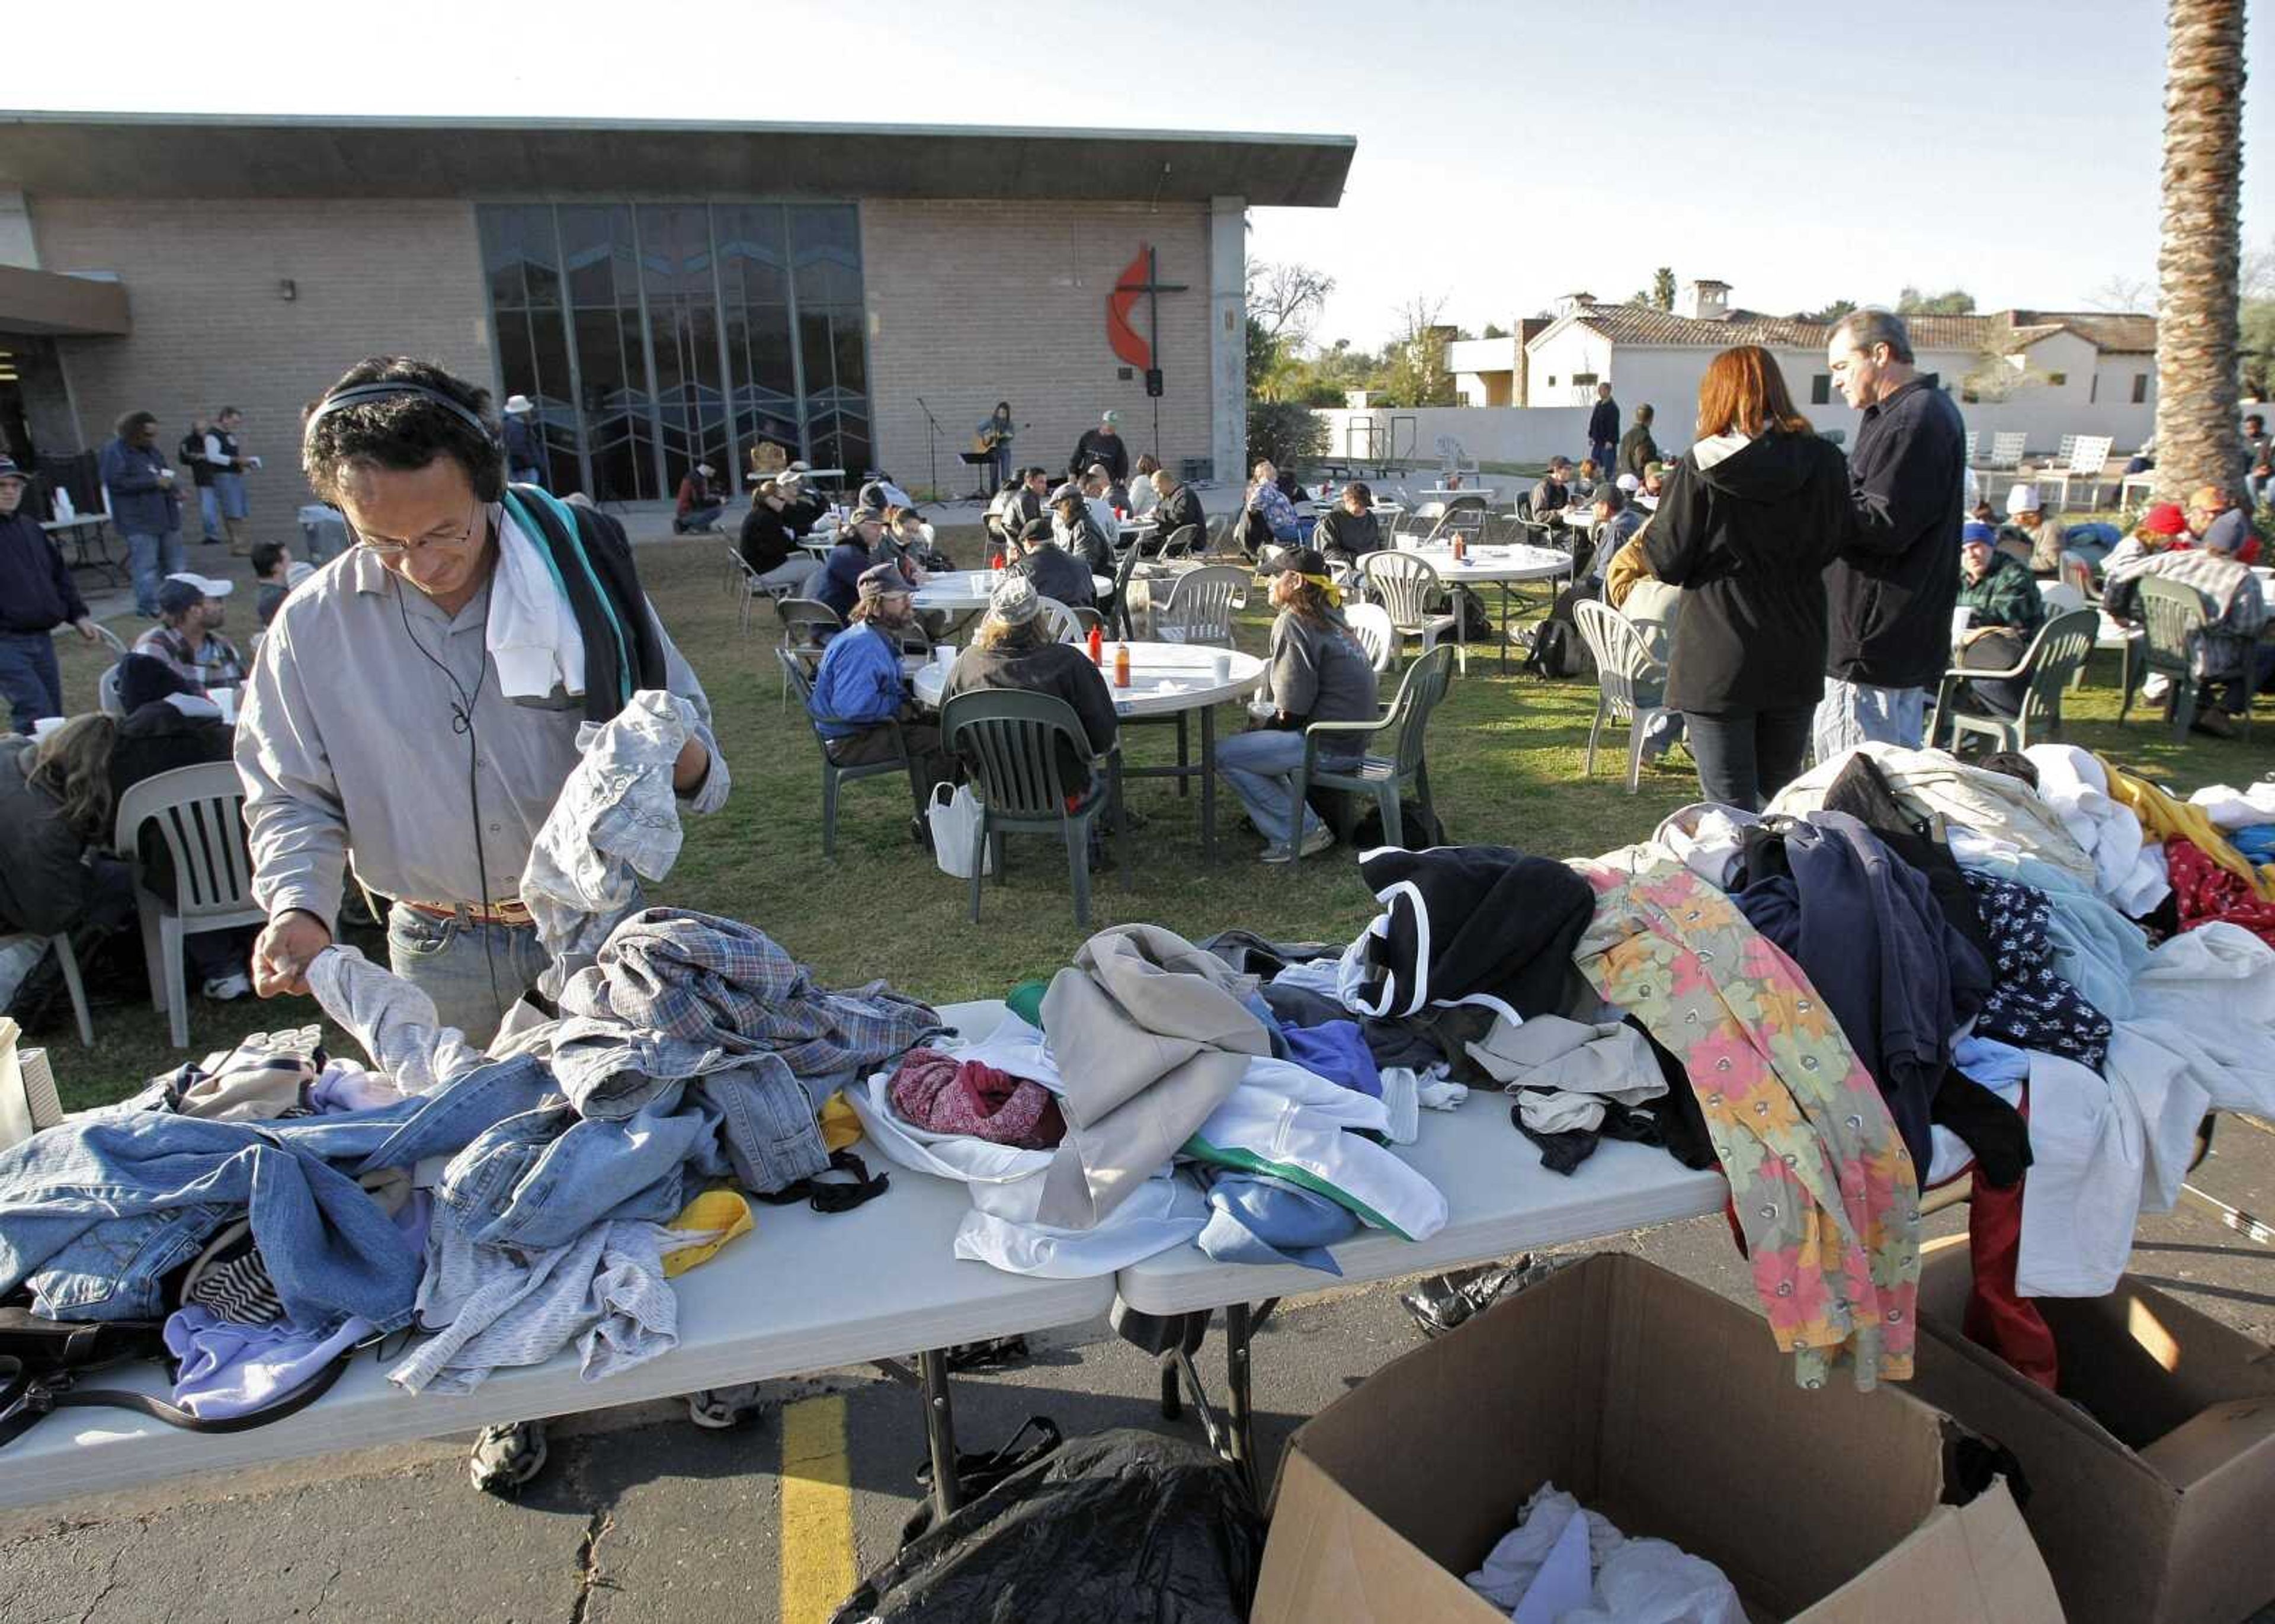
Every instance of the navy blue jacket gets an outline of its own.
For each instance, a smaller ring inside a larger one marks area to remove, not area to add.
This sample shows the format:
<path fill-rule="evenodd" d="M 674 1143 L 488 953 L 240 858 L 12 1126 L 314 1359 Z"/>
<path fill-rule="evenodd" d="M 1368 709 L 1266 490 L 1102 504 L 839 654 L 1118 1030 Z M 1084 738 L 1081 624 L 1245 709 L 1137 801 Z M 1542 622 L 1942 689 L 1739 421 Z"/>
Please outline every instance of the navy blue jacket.
<path fill-rule="evenodd" d="M 169 464 L 157 448 L 131 446 L 117 437 L 103 447 L 100 455 L 100 479 L 109 492 L 112 520 L 123 535 L 164 535 L 178 529 L 181 502 L 177 493 L 156 477 Z"/>
<path fill-rule="evenodd" d="M 1951 618 L 1959 591 L 1959 535 L 1963 518 L 1964 428 L 1961 414 L 1932 374 L 1922 374 L 1886 399 L 1866 409 L 1849 461 L 1852 507 L 1848 539 L 1825 575 L 1831 620 L 1827 675 L 1849 683 L 1889 688 L 1934 687 L 1948 662 Z"/>
<path fill-rule="evenodd" d="M 29 514 L 21 510 L 0 520 L 0 632 L 44 634 L 63 624 L 84 618 L 88 613 L 57 548 Z"/>

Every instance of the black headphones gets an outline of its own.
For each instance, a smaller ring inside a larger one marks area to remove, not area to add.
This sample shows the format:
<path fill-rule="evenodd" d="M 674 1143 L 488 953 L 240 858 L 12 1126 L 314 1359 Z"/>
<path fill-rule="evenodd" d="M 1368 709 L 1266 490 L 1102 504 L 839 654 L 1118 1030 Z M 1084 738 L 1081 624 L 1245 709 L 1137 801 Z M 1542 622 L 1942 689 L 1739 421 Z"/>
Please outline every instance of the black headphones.
<path fill-rule="evenodd" d="M 492 445 L 503 447 L 502 432 L 460 402 L 429 386 L 408 381 L 382 381 L 349 386 L 328 395 L 308 415 L 303 435 L 324 417 L 346 407 L 396 398 L 418 398 L 439 405 L 476 430 Z"/>

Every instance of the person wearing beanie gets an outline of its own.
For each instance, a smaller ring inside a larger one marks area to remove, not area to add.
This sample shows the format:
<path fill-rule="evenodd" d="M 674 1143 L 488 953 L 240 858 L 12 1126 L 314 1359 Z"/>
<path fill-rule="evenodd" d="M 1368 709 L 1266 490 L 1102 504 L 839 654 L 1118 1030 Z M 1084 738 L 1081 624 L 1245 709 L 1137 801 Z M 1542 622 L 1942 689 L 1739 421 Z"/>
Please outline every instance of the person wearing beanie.
<path fill-rule="evenodd" d="M 835 545 L 825 558 L 822 571 L 809 590 L 812 595 L 840 615 L 850 619 L 858 600 L 859 578 L 877 561 L 875 555 L 885 533 L 882 513 L 862 507 L 855 510 L 837 534 Z"/>
<path fill-rule="evenodd" d="M 1054 641 L 1041 618 L 1041 596 L 1026 576 L 1009 573 L 997 587 L 970 645 L 959 653 L 947 680 L 942 700 L 977 691 L 1019 691 L 1039 693 L 1065 701 L 1077 715 L 1089 744 L 1089 756 L 1079 755 L 1063 737 L 1059 743 L 1057 764 L 1062 784 L 1069 795 L 1078 797 L 1092 780 L 1092 761 L 1114 751 L 1119 733 L 1113 698 L 1104 676 L 1082 645 Z"/>
<path fill-rule="evenodd" d="M 240 684 L 246 665 L 234 646 L 219 633 L 226 615 L 224 600 L 233 592 L 234 582 L 185 572 L 169 576 L 161 583 L 156 594 L 161 623 L 143 633 L 133 646 L 133 652 L 162 660 L 201 694 L 214 688 Z"/>
<path fill-rule="evenodd" d="M 921 716 L 912 705 L 903 676 L 902 635 L 915 629 L 910 587 L 894 563 L 869 565 L 858 576 L 849 629 L 829 639 L 814 678 L 810 712 L 833 762 L 848 767 L 904 759 L 913 796 L 912 837 L 921 845 L 930 839 L 923 814 L 936 784 L 954 781 L 954 768 L 942 751 L 938 724 Z"/>
<path fill-rule="evenodd" d="M 1342 618 L 1341 592 L 1329 577 L 1326 559 L 1316 548 L 1300 548 L 1290 550 L 1271 587 L 1271 601 L 1279 612 L 1272 629 L 1263 688 L 1273 710 L 1264 726 L 1220 743 L 1216 766 L 1267 842 L 1263 861 L 1290 863 L 1331 846 L 1334 836 L 1309 806 L 1295 806 L 1295 779 L 1306 753 L 1304 729 L 1314 721 L 1374 721 L 1379 716 L 1378 686 L 1371 661 Z M 1322 737 L 1322 756 L 1341 763 L 1364 748 L 1364 741 L 1336 740 L 1340 748 L 1331 752 Z"/>
<path fill-rule="evenodd" d="M 1962 526 L 1961 554 L 1961 585 L 1956 605 L 1972 612 L 1969 628 L 1961 637 L 1956 665 L 1978 669 L 2005 669 L 2020 663 L 2046 617 L 2037 580 L 2022 561 L 1999 545 L 1998 533 L 1982 522 L 1969 521 Z M 1970 708 L 2010 718 L 2018 714 L 2028 685 L 2022 678 L 1971 680 L 1962 688 L 1959 702 Z"/>
<path fill-rule="evenodd" d="M 1092 571 L 1056 541 L 1053 519 L 1040 518 L 1026 522 L 1017 539 L 1023 555 L 1009 569 L 1031 581 L 1036 592 L 1071 608 L 1092 606 L 1095 592 Z"/>
<path fill-rule="evenodd" d="M 2269 618 L 2266 601 L 2250 568 L 2227 551 L 2186 546 L 2186 515 L 2173 537 L 2175 510 L 2162 503 L 2145 515 L 2135 539 L 2143 541 L 2143 550 L 2121 560 L 2112 552 L 2101 608 L 2111 617 L 2135 624 L 2141 622 L 2139 582 L 2150 575 L 2184 585 L 2196 591 L 2204 610 L 2205 628 L 2190 662 L 2198 685 L 2198 706 L 2193 723 L 2195 730 L 2226 738 L 2236 732 L 2233 718 L 2245 713 L 2250 695 L 2275 678 L 2275 648 L 2262 648 L 2259 637 Z M 2159 550 L 2149 550 L 2151 541 L 2165 541 Z"/>
<path fill-rule="evenodd" d="M 2019 559 L 2037 578 L 2052 578 L 2060 575 L 2062 554 L 2067 549 L 2067 530 L 2060 517 L 2046 510 L 2037 485 L 2020 481 L 2008 488 L 2006 498 L 2007 522 L 1998 531 L 1997 545 L 2001 551 Z"/>

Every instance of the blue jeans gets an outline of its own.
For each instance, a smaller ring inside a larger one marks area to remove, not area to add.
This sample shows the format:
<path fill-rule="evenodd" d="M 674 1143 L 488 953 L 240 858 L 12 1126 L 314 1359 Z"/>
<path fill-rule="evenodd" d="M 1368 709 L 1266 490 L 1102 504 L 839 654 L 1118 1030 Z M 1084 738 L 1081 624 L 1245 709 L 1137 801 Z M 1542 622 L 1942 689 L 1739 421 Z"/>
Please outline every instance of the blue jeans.
<path fill-rule="evenodd" d="M 125 537 L 138 613 L 155 619 L 158 614 L 157 590 L 165 576 L 185 570 L 185 553 L 181 532 L 177 528 L 165 533 L 128 533 Z"/>
<path fill-rule="evenodd" d="M 1683 713 L 1689 749 L 1697 763 L 1703 795 L 1708 800 L 1753 812 L 1800 774 L 1806 762 L 1815 708 L 1806 706 L 1720 714 Z"/>
<path fill-rule="evenodd" d="M 1867 741 L 1916 749 L 1922 745 L 1928 695 L 1924 688 L 1890 688 L 1856 684 L 1828 677 L 1814 717 L 1815 759 L 1823 763 Z"/>
<path fill-rule="evenodd" d="M 1591 442 L 1590 457 L 1597 465 L 1599 480 L 1608 483 L 1615 480 L 1619 471 L 1615 465 L 1616 442 Z"/>
<path fill-rule="evenodd" d="M 214 487 L 209 487 L 217 493 L 221 510 L 225 520 L 242 521 L 249 517 L 249 506 L 241 473 L 233 470 L 215 472 Z"/>
<path fill-rule="evenodd" d="M 1232 786 L 1253 823 L 1274 846 L 1293 844 L 1295 779 L 1304 758 L 1305 738 L 1301 731 L 1259 729 L 1221 740 L 1215 745 L 1217 772 Z M 1302 832 L 1306 835 L 1319 827 L 1319 818 L 1306 804 L 1302 812 Z"/>
<path fill-rule="evenodd" d="M 226 540 L 219 490 L 215 486 L 208 485 L 197 487 L 202 525 L 202 540 L 208 543 Z"/>
<path fill-rule="evenodd" d="M 399 905 L 389 909 L 388 935 L 390 968 L 432 999 L 441 1024 L 457 1028 L 473 1047 L 487 1047 L 504 1015 L 520 996 L 535 985 L 549 962 L 537 940 L 536 928 L 435 919 Z"/>
<path fill-rule="evenodd" d="M 0 691 L 9 700 L 12 727 L 17 733 L 29 736 L 34 719 L 63 714 L 59 667 L 50 633 L 0 632 Z"/>

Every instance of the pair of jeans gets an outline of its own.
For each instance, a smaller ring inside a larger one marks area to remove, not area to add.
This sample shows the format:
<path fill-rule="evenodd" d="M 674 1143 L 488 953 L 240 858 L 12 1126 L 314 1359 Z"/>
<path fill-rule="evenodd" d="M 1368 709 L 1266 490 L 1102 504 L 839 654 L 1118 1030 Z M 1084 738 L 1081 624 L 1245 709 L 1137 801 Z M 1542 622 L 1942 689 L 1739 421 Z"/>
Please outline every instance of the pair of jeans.
<path fill-rule="evenodd" d="M 388 934 L 390 969 L 429 996 L 441 1025 L 457 1028 L 471 1046 L 486 1048 L 512 1004 L 538 982 L 549 963 L 533 925 L 521 926 L 435 918 L 397 904 L 389 910 Z"/>
<path fill-rule="evenodd" d="M 1696 761 L 1705 800 L 1756 812 L 1802 771 L 1807 760 L 1814 707 L 1802 706 L 1719 714 L 1683 713 L 1689 747 Z"/>
<path fill-rule="evenodd" d="M 1923 743 L 1928 693 L 1924 688 L 1893 688 L 1861 684 L 1828 677 L 1815 712 L 1813 743 L 1817 760 L 1826 761 L 1864 743 L 1882 743 L 1916 750 Z"/>
<path fill-rule="evenodd" d="M 1594 461 L 1599 471 L 1599 478 L 1607 483 L 1612 482 L 1617 476 L 1615 441 L 1591 442 L 1590 459 Z"/>
<path fill-rule="evenodd" d="M 675 519 L 674 533 L 685 533 L 704 529 L 716 523 L 724 511 L 723 503 L 692 509 Z"/>
<path fill-rule="evenodd" d="M 127 533 L 125 539 L 138 612 L 147 618 L 157 618 L 159 612 L 157 598 L 159 586 L 165 577 L 185 570 L 185 552 L 179 527 L 165 532 Z"/>
<path fill-rule="evenodd" d="M 1256 729 L 1220 741 L 1216 747 L 1216 770 L 1231 785 L 1251 819 L 1272 846 L 1289 846 L 1298 839 L 1294 802 L 1296 778 L 1304 759 L 1305 736 L 1297 730 Z M 1300 835 L 1307 835 L 1320 826 L 1317 815 L 1306 805 L 1302 809 Z"/>
<path fill-rule="evenodd" d="M 2251 677 L 2248 684 L 2241 674 L 2232 677 L 2202 679 L 2199 691 L 2199 704 L 2206 709 L 2216 706 L 2233 717 L 2245 714 L 2253 694 L 2275 691 L 2275 646 L 2255 642 L 2243 653 Z"/>
<path fill-rule="evenodd" d="M 485 1067 L 444 1094 L 352 1113 L 271 1122 L 217 1122 L 149 1109 L 82 1118 L 0 1152 L 0 1295 L 28 1280 L 39 1311 L 54 1318 L 104 1320 L 163 1318 L 166 1276 L 193 1258 L 224 1224 L 246 1218 L 281 1301 L 300 1324 L 322 1326 L 359 1313 L 386 1331 L 407 1324 L 420 1270 L 392 1221 L 355 1182 L 355 1174 L 412 1166 L 425 1156 L 457 1151 L 494 1123 L 532 1110 L 552 1086 L 544 1068 L 526 1057 Z"/>
<path fill-rule="evenodd" d="M 914 804 L 919 816 L 929 804 L 935 785 L 956 782 L 958 770 L 941 747 L 939 727 L 930 723 L 903 722 L 899 726 L 900 739 L 907 753 L 908 769 Z M 893 729 L 879 726 L 829 741 L 828 747 L 832 760 L 841 767 L 868 765 L 889 759 L 894 752 Z"/>
<path fill-rule="evenodd" d="M 50 633 L 0 632 L 0 691 L 9 702 L 13 731 L 29 736 L 35 719 L 64 714 L 59 667 Z"/>
<path fill-rule="evenodd" d="M 215 472 L 211 488 L 217 493 L 222 513 L 225 521 L 244 521 L 249 517 L 249 505 L 241 472 L 232 470 L 222 470 Z"/>
<path fill-rule="evenodd" d="M 218 487 L 210 484 L 196 487 L 202 525 L 202 540 L 209 544 L 227 540 Z"/>

